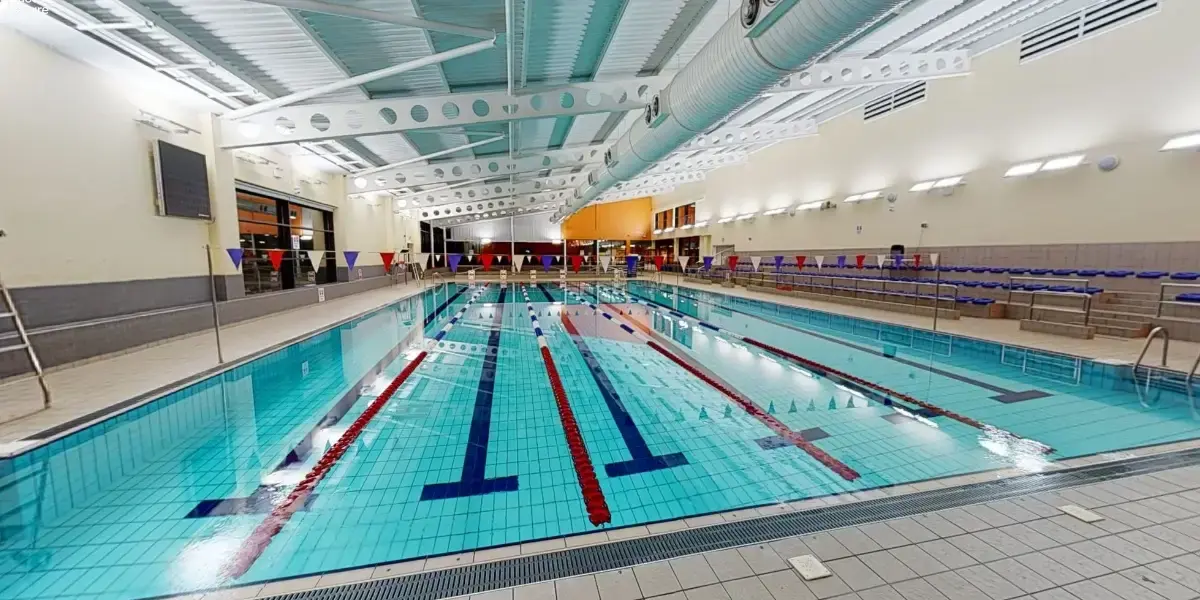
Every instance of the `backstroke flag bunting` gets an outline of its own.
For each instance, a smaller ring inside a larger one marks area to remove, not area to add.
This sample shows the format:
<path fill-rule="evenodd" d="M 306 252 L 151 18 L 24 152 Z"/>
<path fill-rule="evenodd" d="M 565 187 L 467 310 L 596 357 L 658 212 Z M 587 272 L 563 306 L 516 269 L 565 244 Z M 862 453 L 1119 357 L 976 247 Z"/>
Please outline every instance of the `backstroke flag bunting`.
<path fill-rule="evenodd" d="M 324 262 L 324 252 L 319 250 L 310 250 L 305 252 L 307 259 L 315 271 L 320 271 Z"/>
<path fill-rule="evenodd" d="M 686 255 L 682 255 L 677 257 L 677 259 L 680 265 L 682 270 L 686 270 L 688 264 L 690 260 L 690 256 Z"/>
<path fill-rule="evenodd" d="M 450 268 L 452 272 L 457 273 L 458 268 L 463 255 L 457 254 L 447 254 Z"/>
<path fill-rule="evenodd" d="M 359 251 L 344 251 L 343 254 L 348 266 L 348 269 L 352 270 L 353 269 L 359 254 Z"/>
<path fill-rule="evenodd" d="M 751 259 L 752 267 L 754 272 L 758 272 L 761 262 L 762 258 L 759 256 L 752 256 Z"/>
<path fill-rule="evenodd" d="M 846 267 L 846 255 L 839 255 L 837 258 L 837 268 L 841 269 Z"/>
<path fill-rule="evenodd" d="M 921 260 L 922 254 L 913 254 L 913 268 L 918 270 L 921 265 Z"/>
<path fill-rule="evenodd" d="M 663 266 L 665 261 L 665 255 L 654 255 L 654 263 L 657 271 L 661 272 L 663 270 Z"/>
<path fill-rule="evenodd" d="M 514 272 L 518 272 L 521 271 L 524 261 L 524 255 L 512 255 L 512 263 Z"/>
<path fill-rule="evenodd" d="M 639 255 L 628 255 L 626 259 L 627 272 L 631 274 L 636 273 L 636 266 L 638 261 Z"/>
<path fill-rule="evenodd" d="M 600 261 L 603 272 L 607 272 L 612 260 L 612 256 L 604 256 L 600 257 Z"/>
<path fill-rule="evenodd" d="M 429 257 L 429 253 L 416 253 L 416 259 L 415 264 L 423 271 L 428 268 L 427 263 Z"/>
<path fill-rule="evenodd" d="M 703 266 L 704 270 L 711 270 L 714 257 L 712 256 L 703 256 Z"/>
<path fill-rule="evenodd" d="M 739 256 L 735 255 L 730 255 L 727 260 L 728 269 L 731 271 L 736 271 L 737 265 L 739 260 Z"/>
<path fill-rule="evenodd" d="M 278 271 L 280 269 L 283 257 L 284 250 L 280 249 L 272 249 L 267 251 L 269 260 L 274 270 Z"/>
<path fill-rule="evenodd" d="M 819 255 L 814 257 L 814 259 L 818 269 L 824 268 L 823 267 L 824 255 Z"/>
<path fill-rule="evenodd" d="M 391 273 L 392 267 L 392 263 L 396 253 L 388 251 L 390 252 L 381 252 L 379 253 L 386 273 Z"/>
<path fill-rule="evenodd" d="M 579 255 L 572 255 L 570 258 L 572 265 L 572 267 L 577 274 L 580 270 L 582 265 L 583 260 L 583 256 Z"/>
<path fill-rule="evenodd" d="M 542 255 L 542 262 L 545 272 L 548 272 L 550 269 L 550 267 L 554 260 L 554 255 Z"/>
<path fill-rule="evenodd" d="M 493 256 L 490 254 L 482 254 L 481 257 L 482 264 L 485 271 L 490 270 L 490 267 L 493 261 Z"/>
<path fill-rule="evenodd" d="M 784 260 L 784 256 L 780 255 L 776 255 L 774 258 L 775 264 L 775 268 L 777 272 L 781 272 Z"/>
<path fill-rule="evenodd" d="M 882 269 L 888 256 L 880 253 L 877 257 L 877 266 Z"/>
<path fill-rule="evenodd" d="M 226 250 L 235 267 L 236 268 L 240 269 L 242 263 L 244 252 L 242 248 L 231 248 Z"/>
<path fill-rule="evenodd" d="M 806 255 L 798 255 L 794 258 L 796 258 L 796 263 L 798 271 L 802 271 L 804 267 L 806 259 Z"/>

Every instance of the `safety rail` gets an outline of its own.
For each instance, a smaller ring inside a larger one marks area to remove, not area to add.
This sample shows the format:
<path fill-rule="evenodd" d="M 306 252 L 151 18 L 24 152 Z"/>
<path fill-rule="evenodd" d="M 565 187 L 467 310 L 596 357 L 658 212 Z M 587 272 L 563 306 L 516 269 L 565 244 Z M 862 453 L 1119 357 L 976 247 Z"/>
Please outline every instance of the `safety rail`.
<path fill-rule="evenodd" d="M 1200 354 L 1198 354 L 1196 359 L 1190 368 L 1184 382 L 1185 388 L 1191 408 L 1195 411 L 1197 410 L 1192 386 L 1192 382 L 1195 376 L 1197 369 L 1200 368 Z"/>
<path fill-rule="evenodd" d="M 953 290 L 954 299 L 958 298 L 959 285 L 950 283 L 934 282 L 903 281 L 884 278 L 868 278 L 844 277 L 833 275 L 807 274 L 788 274 L 760 273 L 759 283 L 767 285 L 767 276 L 773 277 L 772 282 L 778 285 L 780 277 L 788 277 L 794 285 L 797 278 L 808 278 L 807 286 L 814 289 L 824 289 L 815 285 L 813 279 L 827 280 L 831 285 L 823 287 L 830 289 L 830 295 L 833 295 L 832 284 L 835 281 L 843 281 L 854 282 L 853 287 L 849 289 L 857 299 L 859 292 L 865 292 L 884 293 L 888 292 L 888 283 L 899 287 L 912 286 L 914 295 L 923 287 L 928 288 L 933 287 L 935 296 L 942 288 L 949 288 Z M 863 283 L 878 283 L 880 287 L 863 287 L 858 284 Z M 749 281 L 754 282 L 754 277 L 750 273 Z M 938 297 L 939 301 L 947 298 Z M 916 299 L 921 299 L 918 294 Z"/>
<path fill-rule="evenodd" d="M 1145 390 L 1143 391 L 1138 382 L 1138 371 L 1153 340 L 1160 335 L 1163 337 L 1163 347 L 1161 359 L 1161 365 L 1164 369 L 1167 365 L 1170 338 L 1167 328 L 1159 326 L 1151 330 L 1147 337 L 1139 355 L 1133 366 L 1132 371 L 1135 390 L 1143 407 L 1150 408 L 1146 398 L 1149 393 L 1152 377 L 1152 372 L 1148 371 L 1146 379 Z"/>
<path fill-rule="evenodd" d="M 1200 288 L 1200 284 L 1174 283 L 1161 283 L 1159 295 L 1156 307 L 1156 317 L 1162 317 L 1163 309 L 1164 305 L 1176 305 L 1197 306 L 1196 303 L 1183 302 L 1175 300 L 1168 300 L 1165 298 L 1167 287 L 1184 288 Z"/>
<path fill-rule="evenodd" d="M 443 275 L 439 272 L 435 271 L 431 271 L 431 276 L 430 280 L 434 282 L 435 287 L 439 281 L 440 285 L 444 287 L 447 283 Z"/>
<path fill-rule="evenodd" d="M 1033 313 L 1037 297 L 1042 296 L 1079 297 L 1083 299 L 1084 307 L 1082 311 L 1084 314 L 1084 320 L 1083 325 L 1088 326 L 1090 322 L 1090 318 L 1092 309 L 1092 295 L 1080 292 L 1062 292 L 1042 290 L 1035 290 L 1033 291 L 1023 291 L 1021 292 L 1030 294 L 1029 311 L 1029 318 L 1033 320 Z"/>
<path fill-rule="evenodd" d="M 1081 283 L 1086 290 L 1090 285 L 1090 279 L 1084 278 L 1061 278 L 1047 277 L 1025 276 L 1013 276 L 1009 275 L 1008 294 L 1006 303 L 1011 304 L 1013 292 L 1022 293 L 1031 293 L 1039 291 L 1050 291 L 1048 290 L 1013 290 L 1013 283 L 1020 281 L 1045 282 L 1061 282 L 1074 284 L 1077 286 Z"/>

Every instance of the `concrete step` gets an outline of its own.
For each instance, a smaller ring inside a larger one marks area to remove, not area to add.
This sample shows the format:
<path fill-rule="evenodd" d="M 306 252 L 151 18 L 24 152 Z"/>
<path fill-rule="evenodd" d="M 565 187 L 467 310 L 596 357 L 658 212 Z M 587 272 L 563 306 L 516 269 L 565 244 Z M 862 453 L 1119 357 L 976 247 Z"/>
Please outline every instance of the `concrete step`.
<path fill-rule="evenodd" d="M 1150 323 L 1141 321 L 1133 321 L 1122 319 L 1118 319 L 1103 317 L 1092 316 L 1089 320 L 1089 325 L 1118 327 L 1144 330 L 1143 336 L 1149 331 Z"/>
<path fill-rule="evenodd" d="M 1132 312 L 1101 309 L 1093 309 L 1092 312 L 1093 317 L 1109 318 L 1123 320 L 1139 322 L 1149 322 L 1154 316 L 1138 312 Z"/>
<path fill-rule="evenodd" d="M 1118 299 L 1119 302 L 1129 302 L 1136 303 L 1149 301 L 1150 302 L 1157 302 L 1158 296 L 1158 292 L 1138 292 L 1114 290 L 1104 291 L 1103 296 Z"/>
<path fill-rule="evenodd" d="M 1029 331 L 1045 333 L 1080 339 L 1093 339 L 1097 328 L 1090 326 L 1023 319 L 1020 323 L 1020 329 L 1024 331 Z"/>
<path fill-rule="evenodd" d="M 1095 331 L 1096 335 L 1100 335 L 1123 338 L 1143 338 L 1146 334 L 1146 328 L 1139 328 L 1105 325 L 1095 324 Z"/>
<path fill-rule="evenodd" d="M 1157 310 L 1157 302 L 1141 303 L 1129 303 L 1134 301 L 1121 300 L 1108 302 L 1102 301 L 1095 304 L 1094 307 L 1099 309 L 1142 314 L 1154 315 Z"/>

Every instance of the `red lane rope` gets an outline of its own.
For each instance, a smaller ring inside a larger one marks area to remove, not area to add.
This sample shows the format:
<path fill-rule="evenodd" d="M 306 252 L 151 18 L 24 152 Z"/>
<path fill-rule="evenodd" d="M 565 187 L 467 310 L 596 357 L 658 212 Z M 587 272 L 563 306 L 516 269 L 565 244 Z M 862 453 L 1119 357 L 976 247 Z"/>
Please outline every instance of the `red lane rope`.
<path fill-rule="evenodd" d="M 748 337 L 742 337 L 745 342 L 774 353 L 807 367 L 832 374 L 857 384 L 892 396 L 897 399 L 923 408 L 938 416 L 943 416 L 981 430 L 990 429 L 1003 432 L 1018 439 L 1026 439 L 1015 434 L 985 424 L 969 417 L 959 414 L 880 385 L 799 356 L 787 351 Z M 1048 451 L 1053 452 L 1052 448 L 1047 447 Z"/>
<path fill-rule="evenodd" d="M 747 413 L 754 417 L 782 438 L 801 449 L 825 466 L 848 481 L 856 480 L 861 476 L 857 471 L 833 457 L 795 432 L 756 404 L 699 370 L 653 340 L 646 342 L 649 346 L 676 364 L 719 391 L 732 400 Z M 653 335 L 644 325 L 635 319 L 628 320 L 649 335 Z M 603 305 L 622 315 L 626 316 L 624 312 L 611 304 Z"/>
<path fill-rule="evenodd" d="M 553 393 L 583 497 L 590 521 L 595 527 L 611 521 L 611 513 L 598 480 L 588 452 L 585 446 L 581 432 L 548 347 L 542 346 L 540 350 Z"/>
<path fill-rule="evenodd" d="M 423 351 L 418 354 L 349 427 L 302 480 L 296 485 L 283 502 L 276 506 L 264 520 L 239 547 L 226 571 L 230 577 L 236 578 L 245 574 L 263 553 L 272 540 L 295 513 L 303 507 L 315 487 L 359 436 L 365 427 L 378 413 L 397 390 L 426 358 L 427 352 Z"/>
<path fill-rule="evenodd" d="M 852 468 L 838 460 L 805 439 L 756 405 L 695 368 L 653 341 L 647 341 L 649 346 L 725 395 L 741 407 L 744 411 L 757 419 L 781 437 L 804 451 L 825 466 L 846 480 L 853 481 L 859 478 L 860 474 Z"/>

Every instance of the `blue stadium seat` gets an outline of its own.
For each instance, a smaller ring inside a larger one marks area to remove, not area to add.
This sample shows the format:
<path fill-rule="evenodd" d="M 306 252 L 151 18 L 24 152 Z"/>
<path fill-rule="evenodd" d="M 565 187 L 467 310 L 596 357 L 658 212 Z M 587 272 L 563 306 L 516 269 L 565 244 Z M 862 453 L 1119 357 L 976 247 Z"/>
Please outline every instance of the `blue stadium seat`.
<path fill-rule="evenodd" d="M 1027 291 L 1035 291 L 1046 290 L 1048 286 L 1044 284 L 1032 283 L 1034 284 L 1025 284 L 1023 288 Z"/>
<path fill-rule="evenodd" d="M 981 282 L 981 287 L 989 289 L 994 289 L 1000 287 L 1002 284 L 999 282 Z"/>
<path fill-rule="evenodd" d="M 1200 273 L 1192 272 L 1178 272 L 1173 274 L 1169 277 L 1173 280 L 1194 281 L 1200 278 Z"/>
<path fill-rule="evenodd" d="M 972 303 L 975 305 L 982 305 L 984 306 L 993 304 L 996 300 L 984 298 L 975 298 Z"/>
<path fill-rule="evenodd" d="M 1039 268 L 1029 268 L 1029 273 L 1036 276 L 1045 275 L 1051 273 L 1051 269 Z"/>
<path fill-rule="evenodd" d="M 1088 287 L 1078 286 L 1071 289 L 1074 291 L 1080 293 L 1094 294 L 1104 292 L 1103 288 L 1093 287 Z"/>
<path fill-rule="evenodd" d="M 1184 293 L 1176 296 L 1176 301 L 1187 302 L 1193 302 L 1200 303 L 1200 293 Z"/>
<path fill-rule="evenodd" d="M 947 268 L 950 270 L 956 272 L 969 272 L 971 269 L 971 267 L 963 266 L 955 266 Z"/>
<path fill-rule="evenodd" d="M 986 270 L 990 273 L 1002 274 L 1008 272 L 1008 267 L 991 267 Z"/>
<path fill-rule="evenodd" d="M 1064 285 L 1052 285 L 1047 288 L 1048 291 L 1057 292 L 1070 292 L 1074 290 L 1074 286 Z"/>
<path fill-rule="evenodd" d="M 1136 277 L 1140 279 L 1159 279 L 1168 275 L 1167 271 L 1155 271 L 1151 270 L 1149 271 L 1142 271 L 1137 273 Z"/>
<path fill-rule="evenodd" d="M 964 281 L 960 284 L 966 287 L 979 287 L 981 282 L 975 281 Z"/>
<path fill-rule="evenodd" d="M 1022 267 L 1013 267 L 1008 269 L 1008 274 L 1019 275 L 1023 275 L 1029 273 L 1030 269 Z"/>
<path fill-rule="evenodd" d="M 975 298 L 968 296 L 960 296 L 956 299 L 958 303 L 968 303 L 972 302 Z"/>
<path fill-rule="evenodd" d="M 970 271 L 974 273 L 985 273 L 989 271 L 989 268 L 985 267 L 972 267 L 971 266 Z"/>
<path fill-rule="evenodd" d="M 1077 271 L 1077 275 L 1083 277 L 1092 277 L 1100 275 L 1104 272 L 1100 270 L 1088 269 L 1082 269 Z"/>
<path fill-rule="evenodd" d="M 1116 278 L 1125 278 L 1134 275 L 1134 271 L 1128 270 L 1108 270 L 1104 272 L 1105 277 Z"/>

